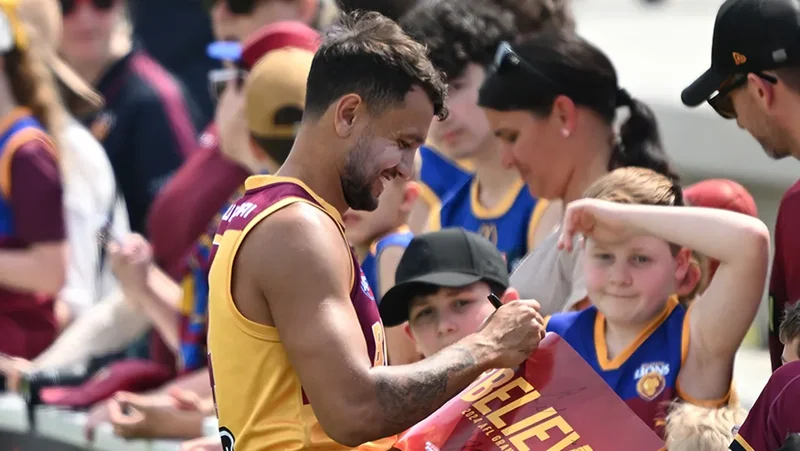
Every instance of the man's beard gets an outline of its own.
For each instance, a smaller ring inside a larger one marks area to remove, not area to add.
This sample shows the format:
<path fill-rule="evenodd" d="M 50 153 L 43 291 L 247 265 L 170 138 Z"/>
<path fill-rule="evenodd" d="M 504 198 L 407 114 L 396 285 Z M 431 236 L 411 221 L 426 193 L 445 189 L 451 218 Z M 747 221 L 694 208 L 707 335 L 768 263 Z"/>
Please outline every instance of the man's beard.
<path fill-rule="evenodd" d="M 369 158 L 369 150 L 366 142 L 360 139 L 354 149 L 349 152 L 344 167 L 344 172 L 341 178 L 341 184 L 345 200 L 349 207 L 354 210 L 369 211 L 374 211 L 378 205 L 378 199 L 372 194 L 372 182 L 375 180 L 368 180 L 363 168 L 364 164 Z"/>

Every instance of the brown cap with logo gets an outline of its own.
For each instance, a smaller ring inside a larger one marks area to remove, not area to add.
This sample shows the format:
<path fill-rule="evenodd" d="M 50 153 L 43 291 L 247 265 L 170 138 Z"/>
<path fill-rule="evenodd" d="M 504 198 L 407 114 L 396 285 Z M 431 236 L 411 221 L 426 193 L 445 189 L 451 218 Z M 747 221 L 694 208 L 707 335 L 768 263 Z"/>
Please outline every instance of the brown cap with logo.
<path fill-rule="evenodd" d="M 246 114 L 249 130 L 255 135 L 266 138 L 293 139 L 296 133 L 296 128 L 301 121 L 305 102 L 306 82 L 314 53 L 306 49 L 290 47 L 285 47 L 270 51 L 258 60 L 249 73 L 245 82 Z"/>

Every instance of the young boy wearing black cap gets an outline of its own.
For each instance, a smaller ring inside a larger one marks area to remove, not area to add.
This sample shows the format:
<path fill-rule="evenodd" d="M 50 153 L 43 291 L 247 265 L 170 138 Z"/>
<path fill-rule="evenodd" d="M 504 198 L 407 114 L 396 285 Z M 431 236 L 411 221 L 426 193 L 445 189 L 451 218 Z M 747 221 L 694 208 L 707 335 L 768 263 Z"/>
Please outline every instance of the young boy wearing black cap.
<path fill-rule="evenodd" d="M 419 351 L 427 357 L 477 331 L 481 324 L 496 309 L 487 297 L 493 293 L 504 303 L 520 298 L 514 288 L 509 288 L 509 276 L 503 256 L 490 241 L 475 233 L 455 228 L 451 228 L 418 236 L 410 242 L 398 265 L 394 286 L 384 294 L 379 306 L 381 317 L 386 328 L 406 323 L 406 331 L 415 342 Z"/>

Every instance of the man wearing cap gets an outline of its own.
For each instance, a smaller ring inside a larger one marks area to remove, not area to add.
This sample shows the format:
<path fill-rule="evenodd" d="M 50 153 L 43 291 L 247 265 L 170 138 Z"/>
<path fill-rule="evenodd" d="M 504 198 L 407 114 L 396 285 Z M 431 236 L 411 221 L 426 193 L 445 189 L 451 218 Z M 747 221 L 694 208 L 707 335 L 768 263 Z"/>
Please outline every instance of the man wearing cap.
<path fill-rule="evenodd" d="M 397 326 L 406 322 L 406 331 L 416 344 L 419 352 L 428 357 L 477 331 L 481 325 L 496 309 L 487 296 L 494 294 L 504 303 L 519 299 L 519 294 L 513 288 L 509 288 L 509 276 L 504 258 L 495 245 L 481 235 L 458 228 L 450 228 L 415 237 L 409 244 L 402 257 L 396 271 L 396 283 L 381 299 L 379 309 L 385 327 Z"/>
<path fill-rule="evenodd" d="M 218 100 L 215 118 L 198 140 L 198 148 L 164 188 L 153 204 L 148 219 L 148 236 L 153 243 L 156 260 L 170 272 L 179 271 L 184 256 L 198 236 L 202 235 L 214 215 L 254 171 L 251 165 L 253 161 L 248 139 L 244 132 L 243 95 Z M 248 71 L 258 57 L 270 48 L 293 47 L 315 50 L 318 33 L 312 28 L 325 29 L 339 10 L 332 0 L 302 0 L 280 1 L 250 0 L 213 0 L 210 12 L 215 35 L 220 41 L 209 46 L 208 53 L 211 58 L 224 62 L 228 68 L 208 74 L 222 80 L 242 77 L 236 72 Z M 265 39 L 262 27 L 282 21 L 282 37 Z"/>
<path fill-rule="evenodd" d="M 714 27 L 711 67 L 681 93 L 684 105 L 694 107 L 706 102 L 725 119 L 736 119 L 738 125 L 749 132 L 761 145 L 769 158 L 778 159 L 790 156 L 800 159 L 800 3 L 794 0 L 728 0 L 719 9 Z M 769 347 L 774 371 L 780 366 L 782 349 L 778 334 L 778 327 L 786 304 L 800 299 L 800 235 L 796 234 L 800 227 L 800 182 L 789 189 L 784 195 L 779 208 L 775 229 L 775 250 L 770 287 Z"/>

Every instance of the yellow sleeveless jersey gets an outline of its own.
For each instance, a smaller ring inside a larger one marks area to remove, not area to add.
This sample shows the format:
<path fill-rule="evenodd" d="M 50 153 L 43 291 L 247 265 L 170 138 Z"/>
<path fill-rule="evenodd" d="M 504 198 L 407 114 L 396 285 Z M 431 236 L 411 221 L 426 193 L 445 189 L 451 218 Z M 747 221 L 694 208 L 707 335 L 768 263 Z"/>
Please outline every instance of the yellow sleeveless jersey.
<path fill-rule="evenodd" d="M 298 180 L 272 176 L 255 176 L 247 179 L 245 195 L 229 208 L 223 217 L 214 242 L 209 280 L 209 324 L 208 331 L 209 365 L 223 448 L 228 451 L 282 450 L 338 450 L 351 449 L 335 442 L 325 434 L 316 417 L 291 364 L 276 328 L 252 322 L 239 313 L 231 295 L 232 269 L 237 250 L 250 230 L 257 224 L 285 206 L 301 201 L 317 207 L 337 223 L 342 234 L 343 246 L 347 244 L 339 213 Z M 351 300 L 358 316 L 370 356 L 375 365 L 385 364 L 386 351 L 382 325 L 375 300 L 357 261 L 353 258 Z M 389 450 L 396 441 L 394 437 L 360 446 L 358 450 Z M 265 254 L 264 258 L 281 258 Z M 370 421 L 366 417 L 353 421 Z"/>

